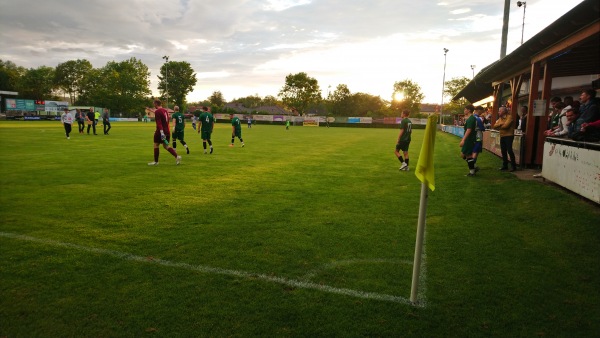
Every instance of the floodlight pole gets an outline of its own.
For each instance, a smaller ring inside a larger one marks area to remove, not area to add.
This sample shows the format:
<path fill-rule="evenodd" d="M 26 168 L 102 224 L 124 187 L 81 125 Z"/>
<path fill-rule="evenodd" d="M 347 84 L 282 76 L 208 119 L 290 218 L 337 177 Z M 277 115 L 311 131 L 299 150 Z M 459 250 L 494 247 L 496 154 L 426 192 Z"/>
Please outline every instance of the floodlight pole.
<path fill-rule="evenodd" d="M 523 6 L 524 12 L 523 10 L 523 15 L 522 32 L 521 45 L 523 44 L 524 30 L 525 13 L 526 11 L 526 2 L 524 1 L 518 1 L 517 4 L 518 8 L 519 7 Z"/>
<path fill-rule="evenodd" d="M 444 64 L 443 79 L 442 94 L 440 110 L 440 127 L 443 123 L 443 110 L 444 98 L 445 85 L 445 81 L 446 61 L 446 57 L 448 51 L 450 51 L 446 48 L 444 48 Z"/>
<path fill-rule="evenodd" d="M 165 65 L 165 81 L 166 105 L 167 110 L 168 108 L 168 101 L 169 97 L 168 90 L 168 68 L 169 56 L 162 56 L 164 57 L 162 58 L 166 60 Z"/>

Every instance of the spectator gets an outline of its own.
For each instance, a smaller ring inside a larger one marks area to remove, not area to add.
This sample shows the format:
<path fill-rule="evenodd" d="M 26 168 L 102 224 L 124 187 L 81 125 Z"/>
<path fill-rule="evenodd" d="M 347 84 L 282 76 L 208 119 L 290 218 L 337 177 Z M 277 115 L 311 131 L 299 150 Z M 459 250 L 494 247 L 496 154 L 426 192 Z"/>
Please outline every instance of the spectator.
<path fill-rule="evenodd" d="M 580 129 L 581 129 L 581 124 L 578 129 L 577 127 L 576 129 L 576 121 L 578 120 L 579 114 L 577 110 L 573 109 L 569 109 L 566 114 L 569 123 L 568 126 L 568 137 L 575 140 L 575 136 Z"/>
<path fill-rule="evenodd" d="M 543 133 L 548 136 L 559 137 L 563 137 L 568 134 L 568 130 L 569 120 L 567 117 L 567 113 L 569 110 L 573 110 L 569 104 L 569 108 L 565 107 L 565 103 L 561 102 L 556 105 L 556 107 L 564 107 L 561 112 L 558 126 L 552 130 L 548 130 Z"/>
<path fill-rule="evenodd" d="M 499 112 L 499 118 L 496 122 L 493 128 L 500 131 L 500 142 L 503 164 L 501 168 L 498 169 L 501 171 L 507 171 L 508 169 L 509 156 L 510 156 L 511 170 L 509 171 L 513 172 L 516 171 L 516 161 L 514 153 L 512 147 L 514 139 L 514 124 L 512 121 L 512 117 L 508 113 L 508 109 L 505 107 L 500 107 Z"/>
<path fill-rule="evenodd" d="M 556 111 L 555 106 L 558 102 L 562 102 L 562 99 L 559 97 L 553 97 L 550 101 L 550 113 L 547 118 L 547 123 L 546 130 L 551 129 L 558 124 L 558 120 L 555 116 L 559 113 L 557 112 Z"/>
<path fill-rule="evenodd" d="M 600 111 L 596 97 L 596 91 L 592 89 L 584 90 L 580 96 L 580 100 L 581 104 L 579 110 L 579 117 L 582 121 L 580 124 L 593 122 L 600 119 Z"/>
<path fill-rule="evenodd" d="M 528 113 L 528 107 L 526 106 L 521 106 L 520 111 L 520 117 L 518 127 L 517 129 L 524 133 L 526 132 L 527 119 Z"/>

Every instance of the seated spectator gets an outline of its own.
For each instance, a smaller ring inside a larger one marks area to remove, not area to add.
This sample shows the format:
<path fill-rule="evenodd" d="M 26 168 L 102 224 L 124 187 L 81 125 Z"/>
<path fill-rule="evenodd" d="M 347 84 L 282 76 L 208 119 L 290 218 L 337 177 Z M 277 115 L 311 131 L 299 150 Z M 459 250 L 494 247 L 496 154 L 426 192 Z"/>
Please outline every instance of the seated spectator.
<path fill-rule="evenodd" d="M 575 122 L 577 121 L 579 116 L 578 111 L 577 111 L 573 109 L 569 109 L 566 114 L 566 118 L 568 119 L 568 132 L 567 134 L 569 138 L 574 139 L 574 138 L 577 133 L 581 128 L 580 124 L 578 129 Z"/>
<path fill-rule="evenodd" d="M 582 121 L 580 124 L 593 122 L 600 119 L 600 111 L 596 97 L 596 91 L 593 89 L 587 89 L 582 92 L 580 96 L 580 100 L 579 117 Z"/>
<path fill-rule="evenodd" d="M 579 110 L 579 116 L 575 122 L 573 127 L 574 131 L 568 135 L 573 139 L 579 141 L 595 142 L 600 141 L 600 129 L 594 128 L 587 128 L 590 123 L 600 120 L 600 109 L 596 97 L 596 91 L 592 89 L 587 89 L 582 92 L 580 99 L 581 104 Z M 582 126 L 586 123 L 586 127 Z"/>
<path fill-rule="evenodd" d="M 567 108 L 564 102 L 559 102 L 555 104 L 554 109 L 559 112 L 559 113 L 554 116 L 558 117 L 558 122 L 556 126 L 555 126 L 551 129 L 544 131 L 544 135 L 549 136 L 555 132 L 560 126 L 560 121 L 563 116 L 566 115 Z"/>
<path fill-rule="evenodd" d="M 563 100 L 559 97 L 553 97 L 550 101 L 550 113 L 547 118 L 547 123 L 546 130 L 551 129 L 557 125 L 558 124 L 558 120 L 557 116 L 560 111 L 556 112 L 555 105 Z"/>

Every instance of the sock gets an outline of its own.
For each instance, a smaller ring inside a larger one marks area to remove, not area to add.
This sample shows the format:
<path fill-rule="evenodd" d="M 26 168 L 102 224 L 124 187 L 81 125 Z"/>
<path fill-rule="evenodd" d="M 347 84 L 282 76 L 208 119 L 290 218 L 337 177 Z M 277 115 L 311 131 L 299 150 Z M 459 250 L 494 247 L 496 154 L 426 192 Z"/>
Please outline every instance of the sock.
<path fill-rule="evenodd" d="M 212 149 L 212 142 L 209 138 L 208 143 Z"/>
<path fill-rule="evenodd" d="M 231 144 L 234 144 L 234 138 L 231 139 Z"/>
<path fill-rule="evenodd" d="M 410 159 L 406 158 L 405 162 L 408 167 L 409 161 L 409 160 Z"/>
<path fill-rule="evenodd" d="M 154 148 L 154 162 L 158 162 L 159 156 L 159 148 Z"/>
<path fill-rule="evenodd" d="M 187 148 L 187 146 L 186 142 L 182 141 L 180 141 L 182 145 L 186 148 Z"/>
<path fill-rule="evenodd" d="M 203 149 L 206 150 L 207 148 L 207 143 L 205 142 L 203 142 Z"/>
<path fill-rule="evenodd" d="M 175 148 L 176 148 L 176 142 L 174 139 L 172 147 Z"/>
<path fill-rule="evenodd" d="M 398 158 L 401 163 L 404 163 L 404 160 L 402 156 L 399 156 Z"/>
<path fill-rule="evenodd" d="M 166 149 L 175 157 L 179 156 L 178 155 L 175 149 L 171 148 Z"/>
<path fill-rule="evenodd" d="M 474 169 L 475 163 L 474 159 L 470 158 L 468 160 L 467 158 L 467 163 L 470 170 L 471 171 L 475 170 Z"/>

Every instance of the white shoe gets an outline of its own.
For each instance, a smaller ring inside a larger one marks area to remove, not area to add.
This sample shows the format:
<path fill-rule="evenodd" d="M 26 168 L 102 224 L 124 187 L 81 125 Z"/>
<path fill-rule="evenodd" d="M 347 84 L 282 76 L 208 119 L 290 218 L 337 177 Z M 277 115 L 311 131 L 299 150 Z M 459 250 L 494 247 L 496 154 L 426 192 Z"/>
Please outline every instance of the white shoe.
<path fill-rule="evenodd" d="M 70 139 L 70 137 L 67 137 L 67 139 Z"/>
<path fill-rule="evenodd" d="M 405 167 L 401 167 L 400 170 L 401 171 L 409 171 L 409 167 L 407 166 L 403 166 Z"/>
<path fill-rule="evenodd" d="M 177 156 L 176 161 L 176 165 L 179 165 L 181 161 L 181 156 Z"/>
<path fill-rule="evenodd" d="M 204 150 L 204 154 L 207 154 L 207 150 Z"/>
<path fill-rule="evenodd" d="M 399 169 L 400 170 L 405 170 L 406 167 L 407 169 L 408 165 L 404 162 L 402 162 L 402 164 Z"/>
<path fill-rule="evenodd" d="M 246 144 L 242 143 L 241 147 L 244 147 L 245 145 Z"/>
<path fill-rule="evenodd" d="M 160 163 L 156 162 L 151 162 L 147 164 L 150 166 L 156 166 Z"/>

